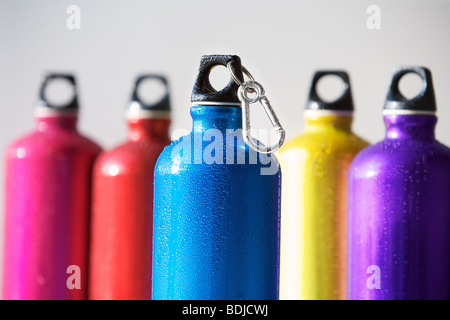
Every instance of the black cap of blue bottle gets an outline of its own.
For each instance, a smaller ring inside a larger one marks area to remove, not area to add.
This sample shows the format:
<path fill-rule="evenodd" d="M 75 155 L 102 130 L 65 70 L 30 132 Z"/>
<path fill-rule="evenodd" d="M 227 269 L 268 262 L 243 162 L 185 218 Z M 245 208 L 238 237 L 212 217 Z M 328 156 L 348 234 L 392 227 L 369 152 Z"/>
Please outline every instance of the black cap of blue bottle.
<path fill-rule="evenodd" d="M 237 94 L 239 86 L 230 75 L 230 81 L 222 90 L 218 91 L 214 89 L 210 82 L 209 77 L 211 70 L 216 66 L 221 65 L 227 67 L 229 65 L 236 78 L 242 82 L 244 82 L 241 61 L 238 55 L 204 55 L 201 59 L 198 74 L 192 93 L 191 100 L 193 103 L 206 102 L 215 102 L 219 103 L 222 102 L 240 105 L 240 101 Z"/>

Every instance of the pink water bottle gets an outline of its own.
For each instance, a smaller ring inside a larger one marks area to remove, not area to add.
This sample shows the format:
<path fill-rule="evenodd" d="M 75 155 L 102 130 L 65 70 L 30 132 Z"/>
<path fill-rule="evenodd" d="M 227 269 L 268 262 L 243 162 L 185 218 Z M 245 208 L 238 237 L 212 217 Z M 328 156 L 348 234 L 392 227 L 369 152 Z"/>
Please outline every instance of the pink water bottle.
<path fill-rule="evenodd" d="M 40 100 L 35 110 L 36 122 L 35 131 L 13 142 L 6 151 L 5 176 L 5 225 L 3 291 L 3 299 L 83 299 L 87 297 L 89 226 L 91 199 L 91 173 L 94 160 L 101 150 L 97 144 L 79 134 L 76 128 L 78 116 L 78 103 L 75 78 L 71 75 L 61 74 L 50 74 L 45 77 L 40 90 Z M 67 81 L 73 89 L 73 98 L 69 103 L 62 105 L 52 104 L 46 97 L 46 86 L 53 81 Z"/>

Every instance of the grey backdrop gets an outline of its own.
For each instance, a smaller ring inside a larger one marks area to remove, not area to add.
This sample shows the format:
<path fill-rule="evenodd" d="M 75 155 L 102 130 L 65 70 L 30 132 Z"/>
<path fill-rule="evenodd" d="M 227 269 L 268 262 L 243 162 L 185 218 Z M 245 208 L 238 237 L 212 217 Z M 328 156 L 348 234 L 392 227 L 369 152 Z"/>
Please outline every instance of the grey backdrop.
<path fill-rule="evenodd" d="M 437 138 L 450 145 L 450 95 L 449 91 L 450 79 L 450 1 L 293 1 L 283 0 L 227 1 L 205 0 L 200 1 L 76 0 L 0 0 L 0 148 L 3 152 L 11 141 L 33 128 L 32 106 L 36 103 L 38 84 L 44 70 L 75 72 L 78 78 L 82 110 L 78 128 L 108 149 L 124 139 L 126 131 L 123 112 L 129 98 L 133 78 L 144 71 L 163 72 L 170 78 L 173 107 L 173 128 L 190 128 L 191 120 L 189 114 L 190 94 L 201 54 L 231 53 L 240 55 L 244 64 L 263 85 L 287 132 L 288 139 L 300 133 L 303 127 L 301 114 L 314 70 L 321 68 L 343 68 L 350 72 L 356 109 L 354 130 L 372 142 L 380 140 L 385 132 L 381 112 L 393 66 L 415 64 L 428 66 L 432 70 L 440 119 L 437 129 Z M 81 7 L 81 30 L 69 30 L 66 26 L 66 9 L 71 3 Z M 365 11 L 370 4 L 377 4 L 381 10 L 381 30 L 369 30 L 365 24 L 369 16 Z M 255 113 L 255 126 L 263 127 L 268 124 L 259 108 Z M 0 225 L 0 249 L 3 241 L 3 213 Z M 3 183 L 0 187 L 0 204 L 3 208 Z M 0 169 L 0 180 L 3 182 L 3 158 Z"/>

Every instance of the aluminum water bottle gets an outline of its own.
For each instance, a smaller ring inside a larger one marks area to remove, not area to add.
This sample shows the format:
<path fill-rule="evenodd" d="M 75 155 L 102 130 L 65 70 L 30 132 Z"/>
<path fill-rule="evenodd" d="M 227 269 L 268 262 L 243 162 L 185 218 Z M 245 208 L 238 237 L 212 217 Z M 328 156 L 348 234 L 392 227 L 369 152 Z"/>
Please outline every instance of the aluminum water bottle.
<path fill-rule="evenodd" d="M 87 299 L 88 279 L 88 255 L 91 197 L 91 173 L 94 160 L 101 150 L 98 145 L 78 133 L 76 126 L 78 115 L 78 102 L 75 79 L 72 75 L 56 74 L 48 74 L 42 84 L 39 103 L 35 111 L 37 125 L 35 131 L 12 143 L 6 151 L 5 192 L 5 226 L 3 292 L 3 299 Z M 67 81 L 73 86 L 74 94 L 72 101 L 65 105 L 57 105 L 50 103 L 46 97 L 46 85 L 52 81 Z"/>
<path fill-rule="evenodd" d="M 167 146 L 160 156 L 155 168 L 153 267 L 153 299 L 278 299 L 280 184 L 281 175 L 277 161 L 274 156 L 253 151 L 243 140 L 242 120 L 243 114 L 237 94 L 238 88 L 236 81 L 244 82 L 240 58 L 236 56 L 202 56 L 198 77 L 193 90 L 191 114 L 193 121 L 192 132 Z M 228 66 L 234 77 L 224 89 L 217 91 L 210 84 L 209 75 L 212 68 L 219 65 Z"/>
<path fill-rule="evenodd" d="M 436 108 L 431 72 L 423 67 L 403 67 L 395 71 L 384 108 L 384 119 L 386 126 L 386 136 L 384 140 L 363 150 L 353 161 L 349 172 L 348 211 L 348 259 L 347 298 L 352 299 L 450 299 L 450 149 L 435 140 Z M 399 81 L 407 73 L 415 73 L 422 78 L 424 85 L 422 91 L 415 97 L 409 100 L 403 96 L 399 90 Z"/>
<path fill-rule="evenodd" d="M 281 236 L 280 299 L 345 299 L 345 237 L 347 174 L 352 159 L 367 143 L 353 133 L 351 128 L 354 110 L 349 77 L 345 71 L 318 71 L 314 75 L 304 116 L 306 123 L 304 133 L 287 143 L 278 155 L 283 172 L 282 195 Z M 340 77 L 345 85 L 344 93 L 334 102 L 326 102 L 318 95 L 316 87 L 320 80 L 328 76 Z"/>
<path fill-rule="evenodd" d="M 170 105 L 167 81 L 164 77 L 157 75 L 144 75 L 137 79 L 131 101 L 126 113 L 129 128 L 127 141 L 111 150 L 103 152 L 95 163 L 93 181 L 93 199 L 90 289 L 90 299 L 151 299 L 153 200 L 153 174 L 156 161 L 163 148 L 169 144 Z M 165 95 L 156 103 L 145 103 L 139 96 L 139 86 L 146 80 L 162 82 L 166 89 Z"/>

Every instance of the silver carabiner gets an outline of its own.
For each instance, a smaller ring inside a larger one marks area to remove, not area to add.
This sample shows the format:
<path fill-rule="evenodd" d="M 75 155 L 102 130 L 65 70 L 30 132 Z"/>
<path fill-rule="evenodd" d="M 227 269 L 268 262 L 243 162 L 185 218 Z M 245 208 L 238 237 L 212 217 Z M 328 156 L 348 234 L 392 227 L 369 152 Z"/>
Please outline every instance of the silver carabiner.
<path fill-rule="evenodd" d="M 262 85 L 255 81 L 253 77 L 247 69 L 243 66 L 241 66 L 243 72 L 250 80 L 243 83 L 236 77 L 231 67 L 230 61 L 227 66 L 233 80 L 240 86 L 238 90 L 238 97 L 241 102 L 243 111 L 243 133 L 244 141 L 253 149 L 261 153 L 272 153 L 279 149 L 285 140 L 285 132 L 280 123 L 268 99 L 266 98 L 264 89 Z M 256 103 L 260 101 L 272 125 L 278 134 L 278 139 L 277 143 L 267 147 L 259 143 L 255 143 L 256 140 L 251 136 L 250 111 L 250 104 Z M 249 96 L 251 93 L 253 97 Z"/>
<path fill-rule="evenodd" d="M 243 114 L 243 133 L 244 141 L 254 150 L 265 154 L 274 152 L 280 148 L 285 139 L 285 132 L 280 123 L 269 101 L 265 95 L 264 88 L 257 82 L 252 80 L 241 84 L 238 90 L 238 97 L 242 104 Z M 265 146 L 260 143 L 255 143 L 256 140 L 251 136 L 250 109 L 250 105 L 257 102 L 260 102 L 264 109 L 273 127 L 278 134 L 278 141 L 274 144 L 270 146 Z M 254 95 L 251 97 L 248 95 L 250 94 Z"/>

